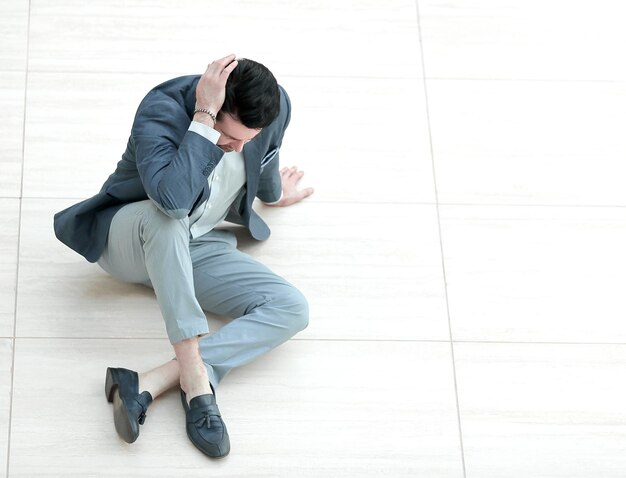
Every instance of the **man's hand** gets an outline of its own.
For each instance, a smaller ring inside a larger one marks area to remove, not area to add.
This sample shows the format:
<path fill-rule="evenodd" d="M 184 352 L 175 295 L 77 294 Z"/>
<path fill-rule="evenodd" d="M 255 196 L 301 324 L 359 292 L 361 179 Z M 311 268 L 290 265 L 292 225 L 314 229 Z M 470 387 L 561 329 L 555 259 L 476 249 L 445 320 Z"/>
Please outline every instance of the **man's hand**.
<path fill-rule="evenodd" d="M 196 89 L 196 108 L 206 108 L 216 116 L 225 101 L 225 88 L 226 82 L 230 74 L 238 64 L 233 53 L 232 54 L 221 59 L 214 61 L 208 65 L 207 69 L 200 79 Z M 196 113 L 200 115 L 203 113 Z"/>
<path fill-rule="evenodd" d="M 309 187 L 302 190 L 298 190 L 297 185 L 300 180 L 304 175 L 304 171 L 298 171 L 296 166 L 289 168 L 286 167 L 280 170 L 282 189 L 282 197 L 280 201 L 271 205 L 277 207 L 283 207 L 292 205 L 313 194 L 314 189 Z"/>

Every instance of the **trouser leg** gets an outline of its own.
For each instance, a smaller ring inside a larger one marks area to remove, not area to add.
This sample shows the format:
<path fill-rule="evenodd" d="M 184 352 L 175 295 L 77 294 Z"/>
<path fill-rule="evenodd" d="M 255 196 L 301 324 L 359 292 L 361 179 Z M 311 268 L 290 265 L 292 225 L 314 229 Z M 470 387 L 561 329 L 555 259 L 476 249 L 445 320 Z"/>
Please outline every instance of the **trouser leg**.
<path fill-rule="evenodd" d="M 216 387 L 231 369 L 248 363 L 284 342 L 308 325 L 308 304 L 303 295 L 292 285 L 246 254 L 236 249 L 236 242 L 233 234 L 227 231 L 215 230 L 191 242 L 190 248 L 193 265 L 194 282 L 197 299 L 204 310 L 235 319 L 214 334 L 200 339 L 200 352 L 206 366 L 211 383 Z"/>
<path fill-rule="evenodd" d="M 127 204 L 114 216 L 109 233 L 107 245 L 98 263 L 104 270 L 122 281 L 134 283 L 142 283 L 153 287 L 165 322 L 167 334 L 172 344 L 188 338 L 208 333 L 208 325 L 203 311 L 195 296 L 193 270 L 189 248 L 189 225 L 188 218 L 174 219 L 161 212 L 150 200 Z"/>

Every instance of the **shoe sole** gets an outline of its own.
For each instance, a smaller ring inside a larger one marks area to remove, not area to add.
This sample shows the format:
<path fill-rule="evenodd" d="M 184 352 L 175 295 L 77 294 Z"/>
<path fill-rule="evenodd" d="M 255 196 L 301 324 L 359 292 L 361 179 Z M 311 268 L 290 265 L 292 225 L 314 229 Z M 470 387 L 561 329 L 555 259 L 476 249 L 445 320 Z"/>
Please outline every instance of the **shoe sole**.
<path fill-rule="evenodd" d="M 111 368 L 107 368 L 105 383 L 105 394 L 108 402 L 113 403 L 114 411 L 114 422 L 117 433 L 126 443 L 132 443 L 137 440 L 139 433 L 139 425 L 134 429 L 127 409 L 119 394 L 119 388 L 116 380 L 114 376 L 115 374 Z"/>

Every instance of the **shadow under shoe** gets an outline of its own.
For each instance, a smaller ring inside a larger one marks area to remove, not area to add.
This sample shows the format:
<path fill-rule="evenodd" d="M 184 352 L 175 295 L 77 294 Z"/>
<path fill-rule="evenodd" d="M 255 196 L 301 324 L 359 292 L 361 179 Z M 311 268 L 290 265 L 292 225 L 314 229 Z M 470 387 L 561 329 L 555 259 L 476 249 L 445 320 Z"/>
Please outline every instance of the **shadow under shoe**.
<path fill-rule="evenodd" d="M 139 426 L 144 424 L 148 407 L 153 400 L 151 394 L 146 391 L 139 393 L 138 386 L 138 374 L 134 371 L 122 368 L 111 368 L 107 368 L 105 383 L 105 393 L 108 401 L 113 403 L 114 409 L 114 421 L 116 430 L 120 437 L 128 443 L 133 443 L 139 437 Z"/>
<path fill-rule="evenodd" d="M 186 415 L 186 426 L 187 434 L 191 442 L 202 452 L 210 457 L 217 458 L 221 458 L 227 455 L 230 451 L 230 442 L 228 433 L 216 402 L 215 395 L 210 394 L 200 395 L 192 398 L 188 404 L 185 392 L 181 391 L 181 399 Z"/>

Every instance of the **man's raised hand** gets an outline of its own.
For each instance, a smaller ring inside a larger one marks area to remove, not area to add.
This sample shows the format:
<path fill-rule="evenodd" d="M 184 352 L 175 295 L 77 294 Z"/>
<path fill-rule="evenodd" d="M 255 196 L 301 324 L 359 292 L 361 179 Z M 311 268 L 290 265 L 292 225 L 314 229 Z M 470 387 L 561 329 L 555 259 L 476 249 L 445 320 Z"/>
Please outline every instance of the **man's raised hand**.
<path fill-rule="evenodd" d="M 237 67 L 236 55 L 232 54 L 214 61 L 208 65 L 207 69 L 200 79 L 196 89 L 196 108 L 206 108 L 216 116 L 223 104 L 225 99 L 225 88 L 226 82 L 230 74 Z"/>

